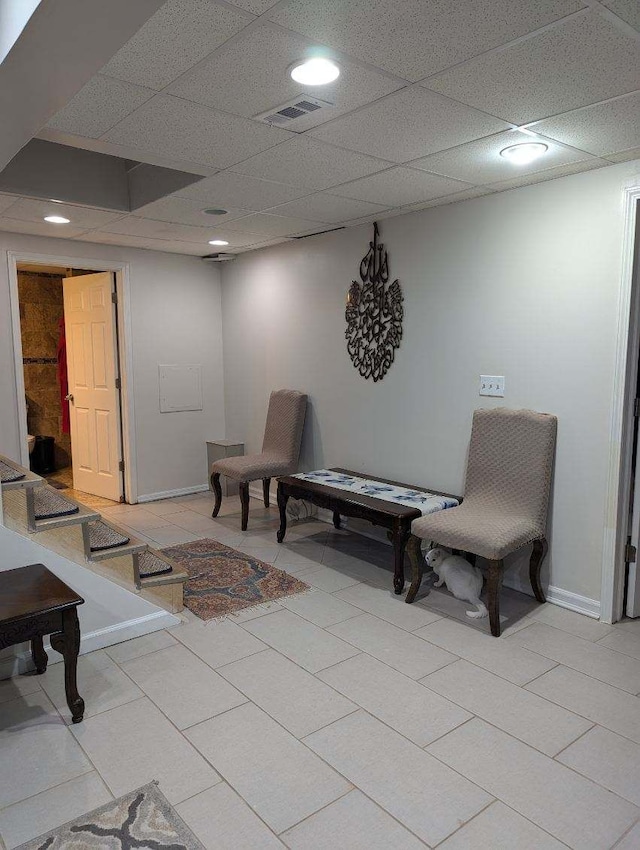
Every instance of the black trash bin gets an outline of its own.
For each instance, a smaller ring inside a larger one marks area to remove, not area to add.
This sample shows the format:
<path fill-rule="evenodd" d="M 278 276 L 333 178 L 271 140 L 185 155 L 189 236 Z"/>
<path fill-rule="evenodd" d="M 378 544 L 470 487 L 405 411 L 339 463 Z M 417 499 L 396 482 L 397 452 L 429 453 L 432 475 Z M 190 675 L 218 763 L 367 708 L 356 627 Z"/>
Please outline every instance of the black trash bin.
<path fill-rule="evenodd" d="M 36 436 L 34 448 L 30 456 L 30 466 L 32 471 L 39 475 L 46 475 L 55 472 L 55 438 L 52 436 Z"/>

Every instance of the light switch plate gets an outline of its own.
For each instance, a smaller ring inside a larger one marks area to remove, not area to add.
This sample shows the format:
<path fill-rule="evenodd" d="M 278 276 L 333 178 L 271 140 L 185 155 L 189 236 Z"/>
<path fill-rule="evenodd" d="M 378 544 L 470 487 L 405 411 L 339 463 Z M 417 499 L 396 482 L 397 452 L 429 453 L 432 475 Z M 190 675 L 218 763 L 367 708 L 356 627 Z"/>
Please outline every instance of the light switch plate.
<path fill-rule="evenodd" d="M 505 376 L 494 376 L 480 375 L 480 384 L 479 395 L 483 396 L 504 397 L 505 391 Z"/>

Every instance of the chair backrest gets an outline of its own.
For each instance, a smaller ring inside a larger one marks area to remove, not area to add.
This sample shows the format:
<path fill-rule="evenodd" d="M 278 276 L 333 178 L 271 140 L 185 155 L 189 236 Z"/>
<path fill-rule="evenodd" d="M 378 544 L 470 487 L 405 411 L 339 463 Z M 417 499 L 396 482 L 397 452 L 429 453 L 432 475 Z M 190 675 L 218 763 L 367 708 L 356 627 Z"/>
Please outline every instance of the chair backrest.
<path fill-rule="evenodd" d="M 268 410 L 262 452 L 276 455 L 293 466 L 297 465 L 299 456 L 307 402 L 307 395 L 294 390 L 276 390 L 271 393 Z"/>
<path fill-rule="evenodd" d="M 497 509 L 507 514 L 516 514 L 530 519 L 539 530 L 541 537 L 545 532 L 556 440 L 557 416 L 526 410 L 496 409 L 477 409 L 474 414 L 467 469 L 464 499 L 466 505 Z"/>

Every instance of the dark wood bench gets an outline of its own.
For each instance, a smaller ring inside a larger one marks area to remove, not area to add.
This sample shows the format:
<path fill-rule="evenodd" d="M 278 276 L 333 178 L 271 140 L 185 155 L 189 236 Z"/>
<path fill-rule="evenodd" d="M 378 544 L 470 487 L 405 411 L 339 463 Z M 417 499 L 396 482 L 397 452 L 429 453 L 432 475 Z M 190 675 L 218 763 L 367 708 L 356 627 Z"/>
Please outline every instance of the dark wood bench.
<path fill-rule="evenodd" d="M 74 723 L 82 722 L 84 711 L 84 702 L 78 693 L 76 672 L 80 641 L 80 630 L 76 606 L 85 603 L 83 599 L 41 563 L 27 566 L 0 572 L 0 649 L 27 641 L 31 641 L 31 653 L 37 674 L 42 674 L 47 670 L 48 657 L 43 645 L 43 637 L 49 634 L 52 648 L 63 655 L 65 670 L 65 689 L 67 701 Z"/>

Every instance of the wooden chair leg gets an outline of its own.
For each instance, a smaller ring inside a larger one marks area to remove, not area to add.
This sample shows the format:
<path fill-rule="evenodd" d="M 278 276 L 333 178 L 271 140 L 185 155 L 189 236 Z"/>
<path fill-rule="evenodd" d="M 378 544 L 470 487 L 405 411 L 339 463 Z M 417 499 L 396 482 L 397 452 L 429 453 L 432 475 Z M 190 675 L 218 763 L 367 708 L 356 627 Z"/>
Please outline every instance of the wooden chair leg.
<path fill-rule="evenodd" d="M 217 517 L 221 506 L 222 496 L 222 492 L 220 482 L 220 473 L 213 473 L 211 477 L 211 482 L 215 497 L 215 503 L 212 515 L 213 518 Z"/>
<path fill-rule="evenodd" d="M 247 531 L 249 510 L 249 482 L 239 482 L 239 492 L 242 512 L 241 525 L 241 530 Z"/>
<path fill-rule="evenodd" d="M 263 498 L 265 507 L 269 507 L 270 488 L 270 484 L 271 478 L 263 478 Z"/>
<path fill-rule="evenodd" d="M 491 632 L 493 636 L 499 637 L 501 633 L 500 612 L 500 596 L 502 584 L 504 568 L 504 564 L 502 560 L 490 560 L 488 563 L 487 586 L 487 597 Z"/>
<path fill-rule="evenodd" d="M 422 581 L 424 569 L 424 559 L 421 549 L 421 539 L 411 534 L 406 546 L 406 549 L 412 569 L 412 581 L 409 589 L 406 595 L 405 602 L 410 604 L 414 602 Z"/>
<path fill-rule="evenodd" d="M 530 559 L 530 580 L 533 591 L 536 598 L 540 603 L 546 603 L 546 597 L 540 581 L 541 566 L 546 556 L 548 549 L 548 543 L 545 537 L 541 539 L 534 541 L 532 553 Z"/>

